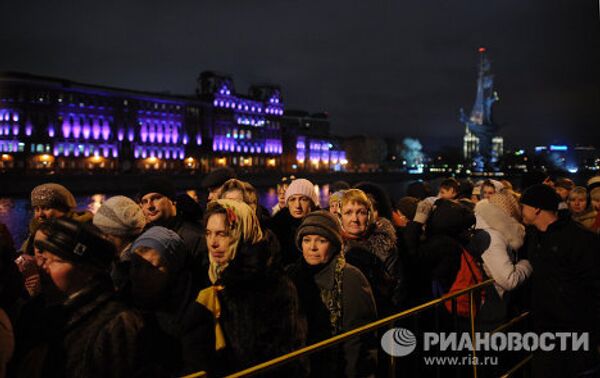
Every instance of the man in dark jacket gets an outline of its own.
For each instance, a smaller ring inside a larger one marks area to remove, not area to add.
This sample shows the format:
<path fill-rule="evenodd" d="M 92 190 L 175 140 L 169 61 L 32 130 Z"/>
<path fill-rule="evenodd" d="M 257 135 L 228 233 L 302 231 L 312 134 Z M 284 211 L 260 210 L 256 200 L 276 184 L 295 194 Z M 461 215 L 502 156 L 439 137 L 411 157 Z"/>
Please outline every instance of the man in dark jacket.
<path fill-rule="evenodd" d="M 139 201 L 147 221 L 146 229 L 155 226 L 163 226 L 176 232 L 182 239 L 190 257 L 190 263 L 196 290 L 208 285 L 204 279 L 207 273 L 209 264 L 206 246 L 206 241 L 201 228 L 193 223 L 186 221 L 180 216 L 178 216 L 176 205 L 176 192 L 172 182 L 164 177 L 154 177 L 144 182 L 138 194 Z"/>
<path fill-rule="evenodd" d="M 599 369 L 600 301 L 600 244 L 597 236 L 581 227 L 570 218 L 559 218 L 558 213 L 560 198 L 550 186 L 540 184 L 529 187 L 523 194 L 521 201 L 524 223 L 533 226 L 528 230 L 527 245 L 527 252 L 533 268 L 532 283 L 532 305 L 535 332 L 566 332 L 589 333 L 589 351 L 575 352 L 554 350 L 550 352 L 539 351 L 534 355 L 533 372 L 535 377 L 564 376 L 577 376 L 594 368 Z"/>

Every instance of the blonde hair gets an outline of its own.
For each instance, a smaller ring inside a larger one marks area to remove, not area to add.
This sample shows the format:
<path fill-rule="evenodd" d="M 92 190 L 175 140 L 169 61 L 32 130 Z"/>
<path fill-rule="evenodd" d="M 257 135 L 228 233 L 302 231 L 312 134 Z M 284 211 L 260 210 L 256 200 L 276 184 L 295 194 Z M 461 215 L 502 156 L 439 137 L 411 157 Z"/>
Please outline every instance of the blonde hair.
<path fill-rule="evenodd" d="M 341 199 L 341 203 L 338 211 L 340 216 L 342 214 L 341 210 L 345 205 L 355 203 L 365 206 L 367 208 L 369 216 L 368 222 L 370 225 L 373 221 L 373 217 L 375 213 L 372 202 L 369 198 L 366 193 L 359 189 L 349 189 L 344 192 Z"/>
<path fill-rule="evenodd" d="M 588 193 L 586 188 L 579 186 L 574 187 L 569 193 L 568 198 L 568 200 L 571 200 L 575 198 L 576 197 L 582 197 L 586 199 L 587 199 L 587 197 Z"/>

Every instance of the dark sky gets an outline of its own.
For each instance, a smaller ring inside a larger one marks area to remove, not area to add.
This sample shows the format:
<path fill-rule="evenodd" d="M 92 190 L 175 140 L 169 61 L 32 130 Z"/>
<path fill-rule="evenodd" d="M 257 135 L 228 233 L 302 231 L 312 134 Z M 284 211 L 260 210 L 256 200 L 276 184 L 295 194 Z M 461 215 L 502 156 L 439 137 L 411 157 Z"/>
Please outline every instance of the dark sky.
<path fill-rule="evenodd" d="M 325 111 L 331 113 L 334 132 L 342 135 L 359 134 L 418 137 L 428 144 L 460 144 L 463 128 L 456 120 L 460 106 L 470 109 L 475 95 L 477 47 L 484 45 L 489 49 L 501 101 L 495 105 L 495 120 L 505 125 L 501 131 L 508 146 L 527 146 L 535 143 L 572 142 L 600 143 L 600 26 L 597 0 L 449 0 L 295 1 L 281 0 L 153 1 L 15 1 L 0 3 L 0 70 L 21 71 L 97 84 L 144 90 L 192 94 L 199 72 L 210 69 L 232 74 L 239 93 L 245 93 L 252 82 L 269 82 L 281 85 L 286 107 L 314 112 Z"/>

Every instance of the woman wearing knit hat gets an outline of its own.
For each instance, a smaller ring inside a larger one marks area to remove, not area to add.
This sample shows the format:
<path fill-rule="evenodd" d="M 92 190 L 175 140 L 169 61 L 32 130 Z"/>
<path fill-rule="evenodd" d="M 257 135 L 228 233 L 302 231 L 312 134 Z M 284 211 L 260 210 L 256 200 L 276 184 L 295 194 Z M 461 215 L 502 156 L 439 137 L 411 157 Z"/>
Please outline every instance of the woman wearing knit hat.
<path fill-rule="evenodd" d="M 197 292 L 194 288 L 191 271 L 188 262 L 188 253 L 182 240 L 176 232 L 163 227 L 155 226 L 148 229 L 135 240 L 127 253 L 131 262 L 130 275 L 131 296 L 135 305 L 142 313 L 147 323 L 158 325 L 158 330 L 151 341 L 162 348 L 155 360 L 156 364 L 173 376 L 179 376 L 202 370 L 209 371 L 214 352 L 214 330 L 211 313 L 202 306 L 195 302 Z"/>
<path fill-rule="evenodd" d="M 312 211 L 320 207 L 319 198 L 315 190 L 315 186 L 308 180 L 304 179 L 295 179 L 289 186 L 286 191 L 285 198 L 286 207 L 280 210 L 275 216 L 265 223 L 266 227 L 272 231 L 279 241 L 281 248 L 281 264 L 285 267 L 299 260 L 301 256 L 297 249 L 294 239 L 294 235 L 303 218 Z"/>
<path fill-rule="evenodd" d="M 379 313 L 384 316 L 401 306 L 405 296 L 404 274 L 402 265 L 396 245 L 396 232 L 390 221 L 383 217 L 377 218 L 371 202 L 365 193 L 358 189 L 349 189 L 343 193 L 339 215 L 342 228 L 342 234 L 344 241 L 344 253 L 348 262 L 359 268 L 369 281 L 373 291 Z"/>
<path fill-rule="evenodd" d="M 290 267 L 289 273 L 297 287 L 300 298 L 302 311 L 307 318 L 308 328 L 308 342 L 313 343 L 350 330 L 364 324 L 374 321 L 376 317 L 376 307 L 369 283 L 360 270 L 346 262 L 341 252 L 343 242 L 339 220 L 328 212 L 320 210 L 312 213 L 305 217 L 296 234 L 296 243 L 302 251 L 303 259 Z M 311 355 L 311 376 L 367 376 L 374 373 L 376 368 L 376 344 L 369 340 L 375 336 L 371 334 L 359 340 L 348 342 L 339 348 Z"/>
<path fill-rule="evenodd" d="M 66 188 L 62 185 L 55 183 L 47 183 L 35 187 L 31 193 L 31 207 L 33 211 L 33 216 L 30 222 L 29 227 L 30 234 L 23 244 L 20 249 L 21 252 L 33 255 L 33 235 L 37 229 L 40 223 L 55 218 L 66 218 L 74 220 L 81 223 L 88 223 L 92 221 L 93 214 L 87 210 L 81 211 L 76 210 L 77 204 L 73 194 Z"/>
<path fill-rule="evenodd" d="M 215 376 L 219 376 L 245 368 L 290 352 L 303 346 L 305 342 L 305 324 L 299 313 L 297 292 L 292 282 L 272 265 L 273 251 L 269 250 L 270 243 L 264 237 L 255 213 L 247 204 L 235 200 L 219 199 L 209 203 L 205 216 L 205 230 L 210 262 L 208 277 L 213 285 L 199 292 L 196 301 L 213 313 L 215 325 L 215 342 L 214 347 L 218 354 Z M 297 375 L 304 371 L 302 362 L 288 364 L 277 371 L 276 376 Z"/>
<path fill-rule="evenodd" d="M 146 225 L 146 221 L 142 209 L 136 202 L 129 198 L 124 196 L 114 196 L 104 202 L 93 217 L 93 224 L 105 233 L 109 239 L 114 243 L 120 258 L 128 250 L 132 243 L 141 233 Z"/>

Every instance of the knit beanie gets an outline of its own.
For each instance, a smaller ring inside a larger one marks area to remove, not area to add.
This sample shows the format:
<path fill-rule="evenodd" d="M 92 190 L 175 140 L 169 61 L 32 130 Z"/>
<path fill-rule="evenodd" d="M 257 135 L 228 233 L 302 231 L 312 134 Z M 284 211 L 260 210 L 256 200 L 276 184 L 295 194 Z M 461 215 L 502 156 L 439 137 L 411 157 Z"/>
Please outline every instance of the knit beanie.
<path fill-rule="evenodd" d="M 156 250 L 164 261 L 170 273 L 175 273 L 181 271 L 186 264 L 187 254 L 183 241 L 179 235 L 173 231 L 164 227 L 158 226 L 153 226 L 146 231 L 133 242 L 130 253 L 134 253 L 137 248 L 142 247 L 147 247 Z"/>
<path fill-rule="evenodd" d="M 341 226 L 339 220 L 329 212 L 321 210 L 310 213 L 304 218 L 296 233 L 296 244 L 300 251 L 302 248 L 302 238 L 307 235 L 319 235 L 330 241 L 335 247 L 335 254 L 340 251 L 343 241 L 341 233 Z"/>
<path fill-rule="evenodd" d="M 535 184 L 526 189 L 523 193 L 520 200 L 521 203 L 532 207 L 555 212 L 558 211 L 558 207 L 561 199 L 554 189 L 547 185 L 543 184 Z"/>
<path fill-rule="evenodd" d="M 416 213 L 417 205 L 419 201 L 416 197 L 406 196 L 397 201 L 396 207 L 406 218 L 410 220 L 414 219 Z"/>
<path fill-rule="evenodd" d="M 46 207 L 66 211 L 71 210 L 77 207 L 76 201 L 72 193 L 62 185 L 54 183 L 49 183 L 36 186 L 31 193 L 31 207 Z"/>
<path fill-rule="evenodd" d="M 92 223 L 105 233 L 110 235 L 123 236 L 135 236 L 140 234 L 145 226 L 146 222 L 142 210 L 139 205 L 129 198 L 124 196 L 114 196 L 105 201 L 95 214 Z"/>
<path fill-rule="evenodd" d="M 314 188 L 313 183 L 306 179 L 297 179 L 292 181 L 286 191 L 285 196 L 285 201 L 286 205 L 291 196 L 295 195 L 300 194 L 307 197 L 311 199 L 316 207 L 320 207 L 320 203 L 319 198 Z"/>
<path fill-rule="evenodd" d="M 176 191 L 174 186 L 172 182 L 165 177 L 151 177 L 144 182 L 141 187 L 138 194 L 139 199 L 150 193 L 157 193 L 167 197 L 172 200 L 175 200 L 176 195 Z"/>
<path fill-rule="evenodd" d="M 116 249 L 112 242 L 109 241 L 96 226 L 88 223 L 80 223 L 71 219 L 65 218 L 52 218 L 45 222 L 45 227 L 48 227 L 48 238 L 34 241 L 35 247 L 52 253 L 68 261 L 79 263 L 86 263 L 107 271 L 116 254 Z"/>
<path fill-rule="evenodd" d="M 521 220 L 521 213 L 519 205 L 517 199 L 511 194 L 507 191 L 502 191 L 504 192 L 496 193 L 489 197 L 488 201 L 493 205 L 501 209 L 504 213 L 517 220 Z"/>

